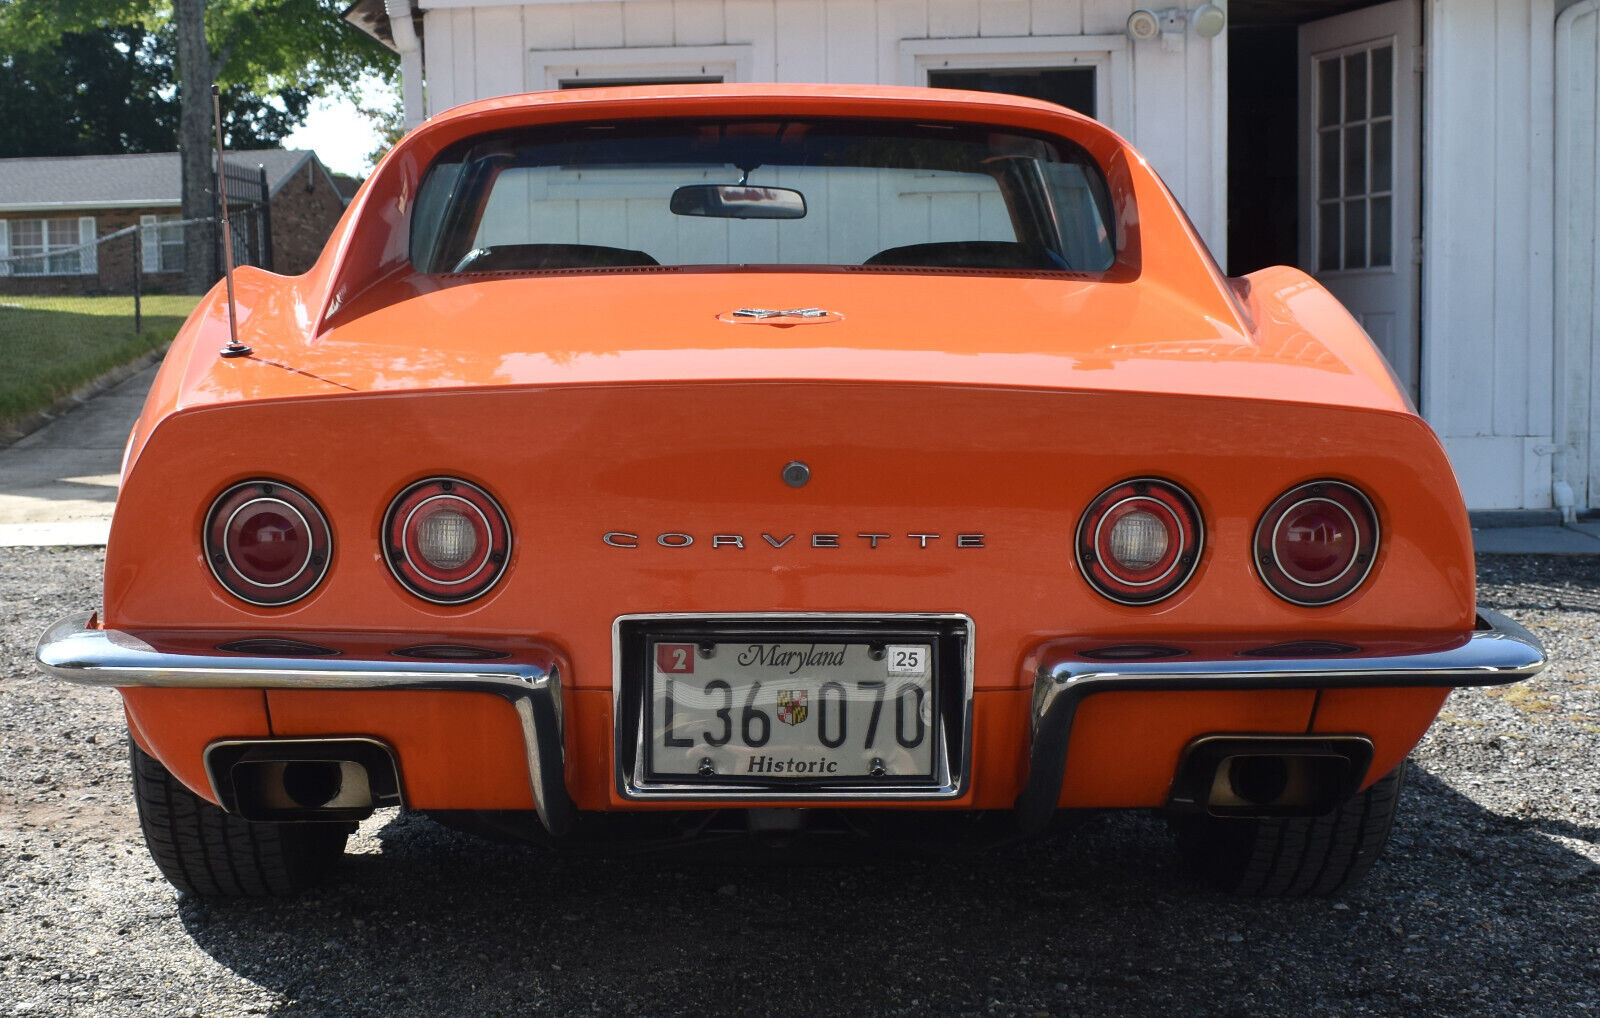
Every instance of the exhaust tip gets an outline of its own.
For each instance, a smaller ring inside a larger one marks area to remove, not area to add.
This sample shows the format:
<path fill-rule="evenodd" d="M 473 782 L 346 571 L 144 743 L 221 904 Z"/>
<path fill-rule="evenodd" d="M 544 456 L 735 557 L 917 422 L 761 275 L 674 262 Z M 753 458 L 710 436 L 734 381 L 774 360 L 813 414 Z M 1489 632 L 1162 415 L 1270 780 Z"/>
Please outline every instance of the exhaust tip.
<path fill-rule="evenodd" d="M 398 768 L 389 746 L 366 736 L 320 739 L 229 740 L 212 744 L 205 752 L 206 767 L 222 807 L 251 821 L 353 821 L 367 818 L 377 807 L 401 804 Z"/>
<path fill-rule="evenodd" d="M 1373 744 L 1364 736 L 1284 736 L 1217 735 L 1198 738 L 1186 747 L 1174 778 L 1167 808 L 1179 811 L 1202 812 L 1221 817 L 1320 816 L 1332 811 L 1359 789 L 1373 758 Z"/>

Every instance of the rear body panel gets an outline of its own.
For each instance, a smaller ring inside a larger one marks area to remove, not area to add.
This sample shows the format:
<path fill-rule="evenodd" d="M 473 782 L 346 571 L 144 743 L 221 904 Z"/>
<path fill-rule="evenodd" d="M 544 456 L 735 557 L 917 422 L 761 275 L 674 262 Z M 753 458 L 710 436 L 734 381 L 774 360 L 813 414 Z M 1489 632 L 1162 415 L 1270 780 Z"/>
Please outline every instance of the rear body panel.
<path fill-rule="evenodd" d="M 336 643 L 341 633 L 387 634 L 395 643 L 429 634 L 490 646 L 526 639 L 547 645 L 563 662 L 568 787 L 580 809 L 666 807 L 625 802 L 613 781 L 612 628 L 617 615 L 659 612 L 962 612 L 975 620 L 973 769 L 968 792 L 947 807 L 1003 809 L 1016 799 L 1026 768 L 1031 651 L 1049 638 L 1091 636 L 1108 642 L 1219 636 L 1269 643 L 1308 634 L 1363 642 L 1379 634 L 1469 629 L 1472 617 L 1469 535 L 1446 463 L 1427 429 L 1407 414 L 1204 397 L 908 384 L 726 382 L 658 385 L 600 385 L 361 395 L 197 409 L 170 417 L 152 437 L 145 463 L 129 477 L 107 564 L 106 626 L 122 630 L 253 631 Z M 528 805 L 519 747 L 505 703 L 459 704 L 451 694 L 269 691 L 259 720 L 277 736 L 372 734 L 397 747 L 409 803 L 432 808 L 515 808 Z M 1107 697 L 1079 719 L 1063 806 L 1159 806 L 1183 745 L 1207 731 L 1313 731 L 1314 692 L 1141 694 Z M 199 531 L 205 507 L 221 487 L 262 472 L 256 436 L 270 436 L 284 479 L 314 494 L 334 524 L 334 561 L 321 588 L 287 609 L 241 608 L 211 581 L 196 545 L 169 536 Z M 1313 435 L 1319 476 L 1351 477 L 1375 493 L 1387 537 L 1372 582 L 1330 609 L 1295 608 L 1269 593 L 1237 549 L 1247 548 L 1259 513 L 1279 492 L 1309 477 L 1297 457 Z M 1149 473 L 1174 479 L 1196 494 L 1208 526 L 1208 550 L 1192 583 L 1174 599 L 1148 608 L 1122 607 L 1097 596 L 1076 571 L 1071 540 L 1077 512 L 1110 483 Z M 445 472 L 493 490 L 510 516 L 517 549 L 503 582 L 483 600 L 452 609 L 409 597 L 386 570 L 378 543 L 384 506 L 412 480 Z M 1429 721 L 1439 703 L 1426 697 L 1378 734 L 1384 759 L 1396 759 Z M 783 484 L 780 469 L 793 458 L 810 464 L 813 480 L 800 490 Z M 148 693 L 139 711 L 160 711 Z"/>

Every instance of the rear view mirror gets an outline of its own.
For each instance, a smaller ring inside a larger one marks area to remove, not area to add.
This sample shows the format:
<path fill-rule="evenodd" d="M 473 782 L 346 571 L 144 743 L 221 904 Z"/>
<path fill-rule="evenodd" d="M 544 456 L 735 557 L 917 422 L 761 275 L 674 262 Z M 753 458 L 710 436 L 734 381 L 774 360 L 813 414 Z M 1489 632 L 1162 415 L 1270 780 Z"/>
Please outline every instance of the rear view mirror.
<path fill-rule="evenodd" d="M 677 215 L 740 219 L 798 219 L 806 216 L 806 203 L 802 192 L 790 189 L 731 184 L 727 185 L 690 185 L 679 187 L 673 192 L 670 202 L 670 211 Z"/>

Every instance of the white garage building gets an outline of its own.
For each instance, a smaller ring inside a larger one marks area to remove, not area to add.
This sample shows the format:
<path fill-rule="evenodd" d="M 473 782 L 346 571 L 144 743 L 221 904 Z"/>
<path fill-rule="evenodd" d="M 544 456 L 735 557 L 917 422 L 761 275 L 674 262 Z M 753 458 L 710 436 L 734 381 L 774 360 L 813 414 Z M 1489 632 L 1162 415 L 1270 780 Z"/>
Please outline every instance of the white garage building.
<path fill-rule="evenodd" d="M 1357 312 L 1448 447 L 1471 508 L 1481 510 L 1600 509 L 1600 277 L 1596 257 L 1600 148 L 1600 0 L 1233 0 L 1189 9 L 1148 6 L 1155 20 L 1133 19 L 1138 0 L 359 0 L 345 17 L 401 52 L 407 124 L 469 100 L 522 91 L 656 81 L 780 81 L 935 85 L 1022 92 L 1073 106 L 1108 123 L 1141 149 L 1171 186 L 1231 273 L 1289 261 L 1315 274 Z"/>

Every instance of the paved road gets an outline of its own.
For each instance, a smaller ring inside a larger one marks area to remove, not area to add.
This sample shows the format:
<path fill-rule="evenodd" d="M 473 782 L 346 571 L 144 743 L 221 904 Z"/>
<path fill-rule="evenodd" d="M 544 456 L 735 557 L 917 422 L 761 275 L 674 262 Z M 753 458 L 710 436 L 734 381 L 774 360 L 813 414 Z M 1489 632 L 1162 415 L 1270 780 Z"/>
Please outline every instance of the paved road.
<path fill-rule="evenodd" d="M 158 368 L 152 365 L 5 448 L 0 448 L 0 545 L 79 544 L 103 543 L 113 509 L 124 446 Z"/>

